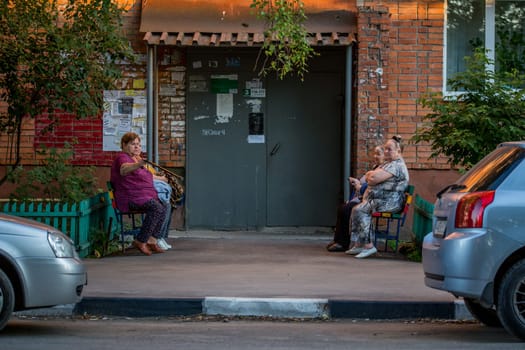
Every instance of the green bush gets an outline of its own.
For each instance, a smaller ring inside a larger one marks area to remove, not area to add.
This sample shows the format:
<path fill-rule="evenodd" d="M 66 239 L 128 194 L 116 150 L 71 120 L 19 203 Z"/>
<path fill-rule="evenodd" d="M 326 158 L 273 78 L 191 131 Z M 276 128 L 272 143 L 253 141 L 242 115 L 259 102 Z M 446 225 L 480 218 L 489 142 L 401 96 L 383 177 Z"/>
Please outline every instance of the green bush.
<path fill-rule="evenodd" d="M 93 254 L 89 256 L 96 258 L 100 258 L 122 252 L 121 251 L 121 244 L 118 237 L 110 238 L 110 235 L 105 231 L 101 229 L 91 230 L 89 237 L 90 237 L 90 246 Z"/>
<path fill-rule="evenodd" d="M 83 167 L 73 166 L 70 161 L 73 155 L 73 151 L 71 145 L 67 144 L 65 148 L 61 150 L 54 148 L 48 149 L 44 147 L 39 153 L 46 155 L 46 158 L 42 161 L 42 165 L 34 167 L 27 172 L 22 166 L 18 166 L 9 176 L 9 180 L 13 183 L 17 185 L 14 192 L 10 196 L 11 199 L 22 201 L 29 201 L 36 198 L 34 196 L 43 196 L 45 199 L 56 200 L 67 203 L 73 203 L 90 197 L 103 191 L 97 188 L 98 184 L 94 167 Z"/>
<path fill-rule="evenodd" d="M 493 67 L 494 62 L 488 58 L 483 50 L 477 50 L 472 56 L 466 58 L 467 68 L 465 72 L 459 73 L 448 81 L 453 93 L 444 97 L 442 93 L 430 93 L 422 97 L 419 102 L 422 106 L 431 110 L 423 119 L 424 125 L 416 129 L 416 135 L 411 139 L 416 143 L 425 142 L 430 144 L 432 150 L 431 158 L 445 155 L 453 166 L 458 165 L 467 169 L 477 162 L 502 142 L 520 140 L 524 139 L 525 133 L 525 92 L 522 88 L 525 77 L 516 70 L 494 72 L 486 67 Z"/>
<path fill-rule="evenodd" d="M 413 241 L 408 242 L 404 242 L 399 245 L 399 253 L 403 255 L 410 261 L 417 262 L 421 262 L 422 260 L 422 243 L 417 241 L 416 239 L 411 240 Z"/>

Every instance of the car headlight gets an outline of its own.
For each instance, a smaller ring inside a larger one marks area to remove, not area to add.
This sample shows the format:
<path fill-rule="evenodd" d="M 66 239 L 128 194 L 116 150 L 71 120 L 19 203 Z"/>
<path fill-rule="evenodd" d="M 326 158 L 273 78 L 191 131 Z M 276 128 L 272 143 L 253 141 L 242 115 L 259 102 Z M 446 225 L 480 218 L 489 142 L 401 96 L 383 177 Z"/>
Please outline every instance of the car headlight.
<path fill-rule="evenodd" d="M 77 257 L 77 253 L 74 247 L 74 245 L 71 239 L 60 232 L 52 231 L 48 231 L 47 239 L 54 253 L 57 258 L 70 258 Z"/>

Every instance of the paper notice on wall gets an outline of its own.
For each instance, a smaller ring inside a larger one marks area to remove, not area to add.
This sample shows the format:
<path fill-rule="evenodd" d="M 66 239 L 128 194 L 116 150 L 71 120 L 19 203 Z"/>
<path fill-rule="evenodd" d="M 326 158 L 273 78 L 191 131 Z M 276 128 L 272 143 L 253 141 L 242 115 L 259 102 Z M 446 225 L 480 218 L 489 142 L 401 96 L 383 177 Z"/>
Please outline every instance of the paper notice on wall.
<path fill-rule="evenodd" d="M 120 141 L 123 134 L 130 131 L 137 133 L 141 138 L 143 151 L 147 150 L 146 141 L 146 116 L 147 112 L 146 93 L 144 90 L 106 90 L 104 94 L 103 134 L 103 151 L 116 151 L 120 150 Z"/>
<path fill-rule="evenodd" d="M 160 84 L 159 92 L 159 96 L 176 96 L 176 92 L 177 92 L 175 84 Z"/>
<path fill-rule="evenodd" d="M 118 126 L 117 131 L 121 134 L 131 131 L 132 122 L 131 120 L 131 116 L 129 115 L 122 115 L 118 117 Z"/>
<path fill-rule="evenodd" d="M 217 94 L 216 113 L 216 118 L 215 123 L 228 123 L 233 116 L 233 94 Z"/>
<path fill-rule="evenodd" d="M 265 142 L 265 135 L 248 135 L 247 138 L 247 142 L 251 144 L 264 144 Z"/>
<path fill-rule="evenodd" d="M 193 75 L 189 77 L 189 91 L 192 92 L 208 92 L 209 90 L 209 85 L 208 80 L 206 77 L 199 75 Z"/>
<path fill-rule="evenodd" d="M 134 79 L 133 82 L 133 89 L 137 90 L 145 89 L 145 80 L 143 79 Z"/>

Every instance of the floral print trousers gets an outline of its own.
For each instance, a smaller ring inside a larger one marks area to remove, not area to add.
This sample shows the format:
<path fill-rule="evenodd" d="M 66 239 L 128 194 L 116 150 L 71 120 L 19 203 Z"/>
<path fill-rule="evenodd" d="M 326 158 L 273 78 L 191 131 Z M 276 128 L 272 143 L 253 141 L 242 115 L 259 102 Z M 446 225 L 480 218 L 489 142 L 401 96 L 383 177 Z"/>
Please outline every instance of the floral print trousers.
<path fill-rule="evenodd" d="M 402 209 L 402 200 L 400 205 L 399 197 L 395 200 L 381 200 L 375 199 L 365 200 L 353 207 L 350 219 L 351 242 L 360 246 L 375 242 L 375 231 L 372 224 L 372 213 L 378 211 L 386 211 L 397 212 Z"/>

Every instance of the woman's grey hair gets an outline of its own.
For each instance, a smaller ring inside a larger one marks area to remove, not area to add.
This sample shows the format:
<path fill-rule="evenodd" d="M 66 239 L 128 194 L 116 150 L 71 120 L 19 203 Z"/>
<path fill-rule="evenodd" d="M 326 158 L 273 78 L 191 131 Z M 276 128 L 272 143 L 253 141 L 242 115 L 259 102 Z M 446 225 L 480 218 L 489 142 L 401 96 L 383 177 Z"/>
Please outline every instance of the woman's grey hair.
<path fill-rule="evenodd" d="M 401 151 L 402 153 L 404 146 L 402 143 L 402 137 L 398 135 L 395 135 L 391 137 L 392 140 L 396 142 L 397 145 Z"/>
<path fill-rule="evenodd" d="M 384 146 L 382 145 L 376 145 L 373 149 L 373 151 L 379 150 L 383 155 L 384 153 Z"/>

